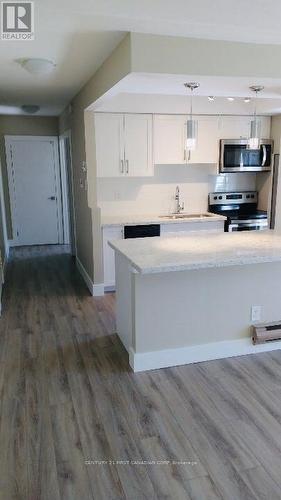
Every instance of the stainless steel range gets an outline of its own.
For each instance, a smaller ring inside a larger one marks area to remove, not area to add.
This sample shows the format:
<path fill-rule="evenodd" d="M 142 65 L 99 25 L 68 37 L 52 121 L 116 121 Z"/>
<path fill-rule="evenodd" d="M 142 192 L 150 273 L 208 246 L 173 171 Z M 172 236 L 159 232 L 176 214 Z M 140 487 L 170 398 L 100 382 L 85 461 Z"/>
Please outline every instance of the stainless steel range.
<path fill-rule="evenodd" d="M 219 192 L 209 193 L 209 211 L 213 213 L 223 215 L 227 217 L 227 220 L 225 224 L 225 231 L 228 232 L 239 231 L 262 230 L 268 229 L 268 221 L 267 212 L 265 211 L 258 210 L 258 192 L 231 192 L 225 193 Z"/>

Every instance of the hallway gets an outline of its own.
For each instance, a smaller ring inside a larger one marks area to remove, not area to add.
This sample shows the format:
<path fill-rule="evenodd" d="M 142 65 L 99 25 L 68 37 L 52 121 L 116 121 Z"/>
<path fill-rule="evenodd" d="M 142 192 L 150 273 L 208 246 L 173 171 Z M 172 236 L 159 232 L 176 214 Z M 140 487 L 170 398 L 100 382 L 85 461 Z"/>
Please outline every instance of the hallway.
<path fill-rule="evenodd" d="M 278 351 L 258 355 L 191 365 L 138 374 L 129 371 L 126 354 L 114 332 L 114 295 L 96 299 L 90 297 L 76 269 L 72 258 L 64 247 L 29 247 L 14 249 L 9 266 L 3 302 L 3 315 L 0 321 L 0 500 L 119 500 L 164 499 L 223 500 L 281 499 L 280 469 L 281 465 L 281 357 Z"/>

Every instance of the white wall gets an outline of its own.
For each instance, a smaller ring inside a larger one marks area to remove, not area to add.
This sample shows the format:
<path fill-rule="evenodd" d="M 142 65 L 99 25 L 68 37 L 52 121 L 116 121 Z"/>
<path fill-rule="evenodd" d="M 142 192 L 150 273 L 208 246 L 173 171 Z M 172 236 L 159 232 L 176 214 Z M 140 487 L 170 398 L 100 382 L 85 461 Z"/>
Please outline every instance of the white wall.
<path fill-rule="evenodd" d="M 234 174 L 216 175 L 216 166 L 188 165 L 156 165 L 154 178 L 98 178 L 97 183 L 97 189 L 98 205 L 101 209 L 102 215 L 135 214 L 168 213 L 174 209 L 175 186 L 180 185 L 181 201 L 185 202 L 185 211 L 194 212 L 207 210 L 208 198 L 208 193 L 214 191 L 249 190 L 255 190 L 256 184 L 256 174 Z"/>

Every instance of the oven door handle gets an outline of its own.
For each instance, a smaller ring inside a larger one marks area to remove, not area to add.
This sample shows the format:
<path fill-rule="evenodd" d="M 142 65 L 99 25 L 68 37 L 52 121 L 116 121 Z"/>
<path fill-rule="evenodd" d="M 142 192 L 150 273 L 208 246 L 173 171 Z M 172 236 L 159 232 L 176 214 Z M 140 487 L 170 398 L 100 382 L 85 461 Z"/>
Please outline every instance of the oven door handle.
<path fill-rule="evenodd" d="M 267 152 L 266 147 L 263 143 L 262 148 L 263 152 L 263 156 L 262 165 L 260 166 L 264 167 L 266 162 L 267 156 Z"/>
<path fill-rule="evenodd" d="M 250 221 L 241 223 L 230 223 L 228 227 L 228 232 L 231 232 L 240 227 L 242 228 L 242 227 L 250 229 L 251 228 L 256 227 L 259 229 L 264 229 L 268 228 L 268 221 L 266 220 L 262 221 Z"/>

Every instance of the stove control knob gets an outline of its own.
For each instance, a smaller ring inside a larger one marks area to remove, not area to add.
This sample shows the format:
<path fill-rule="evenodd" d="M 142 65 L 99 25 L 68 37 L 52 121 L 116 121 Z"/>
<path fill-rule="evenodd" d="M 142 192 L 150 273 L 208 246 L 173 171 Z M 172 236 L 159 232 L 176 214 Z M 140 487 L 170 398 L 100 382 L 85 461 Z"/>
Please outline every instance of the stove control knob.
<path fill-rule="evenodd" d="M 246 198 L 249 199 L 250 197 L 250 195 L 246 195 Z"/>
<path fill-rule="evenodd" d="M 222 196 L 219 196 L 219 200 L 222 200 Z"/>
<path fill-rule="evenodd" d="M 252 194 L 251 197 L 253 200 L 255 197 L 255 195 Z"/>
<path fill-rule="evenodd" d="M 217 200 L 218 197 L 216 196 L 214 196 L 214 200 Z"/>

